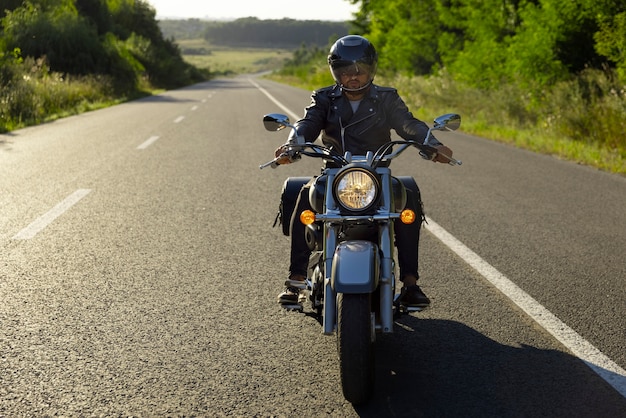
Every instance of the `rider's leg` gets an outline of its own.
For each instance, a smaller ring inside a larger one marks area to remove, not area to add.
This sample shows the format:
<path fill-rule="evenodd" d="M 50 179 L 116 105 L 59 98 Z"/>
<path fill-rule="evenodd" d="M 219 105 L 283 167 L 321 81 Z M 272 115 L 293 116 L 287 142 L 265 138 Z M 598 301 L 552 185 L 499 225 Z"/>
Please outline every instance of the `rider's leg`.
<path fill-rule="evenodd" d="M 305 226 L 299 221 L 299 214 L 304 210 L 310 209 L 309 196 L 309 186 L 305 185 L 301 190 L 297 200 L 295 209 L 292 216 L 290 232 L 291 238 L 291 250 L 290 257 L 289 278 L 285 283 L 286 289 L 278 295 L 278 300 L 280 304 L 285 305 L 297 304 L 300 292 L 302 289 L 300 282 L 304 282 L 307 276 L 307 270 L 310 254 L 310 250 L 306 242 L 305 235 Z"/>
<path fill-rule="evenodd" d="M 395 222 L 395 235 L 398 258 L 400 273 L 400 279 L 403 283 L 401 302 L 407 305 L 422 307 L 428 306 L 431 303 L 429 299 L 417 284 L 419 277 L 418 269 L 419 243 L 420 233 L 423 216 L 422 204 L 419 194 L 419 189 L 415 190 L 407 189 L 407 208 L 412 209 L 416 214 L 416 221 L 411 224 L 404 224 L 398 221 Z"/>

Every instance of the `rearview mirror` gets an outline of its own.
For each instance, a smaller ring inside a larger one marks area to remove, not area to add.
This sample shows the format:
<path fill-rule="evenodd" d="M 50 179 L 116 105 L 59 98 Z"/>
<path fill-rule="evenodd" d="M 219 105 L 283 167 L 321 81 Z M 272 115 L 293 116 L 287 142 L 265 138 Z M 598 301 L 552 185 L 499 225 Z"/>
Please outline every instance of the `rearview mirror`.
<path fill-rule="evenodd" d="M 279 131 L 291 125 L 289 119 L 286 115 L 274 113 L 272 114 L 264 115 L 263 122 L 266 130 L 271 131 Z"/>
<path fill-rule="evenodd" d="M 446 114 L 438 117 L 434 119 L 434 123 L 433 130 L 446 130 L 453 131 L 459 128 L 461 123 L 461 116 L 458 114 L 449 113 L 451 114 Z"/>

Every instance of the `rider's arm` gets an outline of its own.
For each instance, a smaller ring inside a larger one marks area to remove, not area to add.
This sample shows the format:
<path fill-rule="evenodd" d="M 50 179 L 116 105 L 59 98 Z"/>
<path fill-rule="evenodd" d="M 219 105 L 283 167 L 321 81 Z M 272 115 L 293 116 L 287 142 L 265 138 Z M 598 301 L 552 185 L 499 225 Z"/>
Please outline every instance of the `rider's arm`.
<path fill-rule="evenodd" d="M 288 138 L 288 143 L 281 146 L 275 151 L 275 155 L 277 164 L 288 164 L 300 159 L 300 155 L 290 150 L 289 144 L 296 144 L 300 142 L 297 139 L 299 135 L 306 142 L 314 143 L 325 125 L 326 117 L 326 105 L 327 100 L 324 99 L 324 95 L 320 93 L 322 91 L 315 91 L 311 96 L 311 103 L 305 109 L 305 116 L 294 123 L 296 130 L 292 130 Z"/>
<path fill-rule="evenodd" d="M 322 92 L 324 89 L 312 93 L 311 98 L 311 102 L 305 109 L 305 113 L 303 117 L 294 123 L 294 125 L 297 129 L 298 134 L 304 138 L 306 142 L 315 142 L 325 125 L 328 102 L 328 100 Z M 296 133 L 292 131 L 289 137 L 289 142 L 294 142 L 296 138 Z"/>

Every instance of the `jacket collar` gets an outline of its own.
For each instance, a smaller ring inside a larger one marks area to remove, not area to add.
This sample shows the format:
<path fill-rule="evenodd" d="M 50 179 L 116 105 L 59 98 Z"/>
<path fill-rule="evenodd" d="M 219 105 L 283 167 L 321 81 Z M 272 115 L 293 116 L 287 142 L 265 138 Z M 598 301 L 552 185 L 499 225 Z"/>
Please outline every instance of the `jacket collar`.
<path fill-rule="evenodd" d="M 379 95 L 378 89 L 378 85 L 372 84 L 369 90 L 365 96 L 364 99 L 368 98 L 371 99 L 378 99 L 378 93 Z M 343 96 L 343 94 L 342 90 L 338 85 L 334 85 L 334 86 L 331 91 L 330 96 L 334 98 L 338 98 Z"/>

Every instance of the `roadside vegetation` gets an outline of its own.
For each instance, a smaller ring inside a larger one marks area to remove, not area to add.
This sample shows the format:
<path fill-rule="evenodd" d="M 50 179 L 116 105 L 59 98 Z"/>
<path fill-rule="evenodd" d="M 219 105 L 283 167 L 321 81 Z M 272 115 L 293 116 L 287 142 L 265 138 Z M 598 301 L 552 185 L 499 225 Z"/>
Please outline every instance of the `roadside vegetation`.
<path fill-rule="evenodd" d="M 159 90 L 181 87 L 208 78 L 208 73 L 199 70 L 183 60 L 177 45 L 171 40 L 164 39 L 155 19 L 155 12 L 148 3 L 140 0 L 0 0 L 0 24 L 2 31 L 0 38 L 0 133 L 147 95 Z"/>
<path fill-rule="evenodd" d="M 209 22 L 196 19 L 156 21 L 154 9 L 143 0 L 0 0 L 0 133 L 213 78 L 244 73 L 274 72 L 268 77 L 311 90 L 333 83 L 325 61 L 330 42 L 350 32 L 364 35 L 374 42 L 380 55 L 377 83 L 396 87 L 417 116 L 427 121 L 439 113 L 456 112 L 463 116 L 463 131 L 605 170 L 626 175 L 626 2 L 610 0 L 534 0 L 421 0 L 415 3 L 404 0 L 349 0 L 361 6 L 353 21 L 344 23 L 311 21 L 240 19 L 230 22 Z"/>

